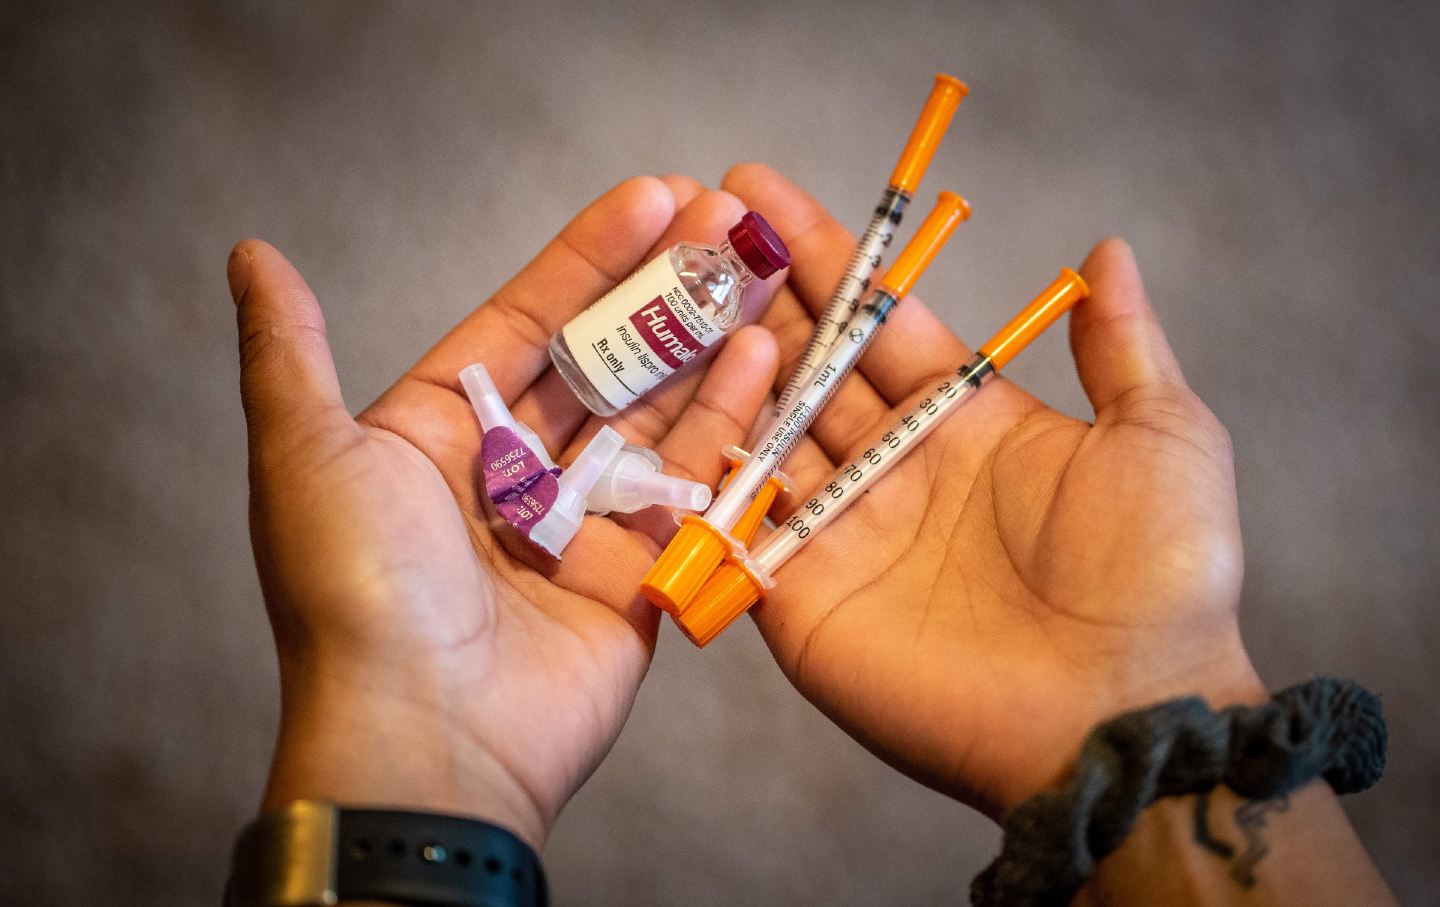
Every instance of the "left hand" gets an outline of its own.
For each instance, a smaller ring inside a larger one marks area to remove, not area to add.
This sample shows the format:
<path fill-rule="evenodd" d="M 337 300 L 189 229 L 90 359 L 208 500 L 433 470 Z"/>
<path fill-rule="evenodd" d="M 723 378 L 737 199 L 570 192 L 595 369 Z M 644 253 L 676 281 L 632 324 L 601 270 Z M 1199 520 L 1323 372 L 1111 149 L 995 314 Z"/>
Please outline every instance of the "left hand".
<path fill-rule="evenodd" d="M 1243 560 L 1230 440 L 1217 419 L 1186 385 L 1125 242 L 1099 243 L 1080 270 L 1093 291 L 1068 316 L 1077 374 L 1096 412 L 1091 423 L 1055 411 L 1002 375 L 943 424 L 775 575 L 778 585 L 751 612 L 782 670 L 806 697 L 873 751 L 912 776 L 997 818 L 1066 775 L 1091 727 L 1121 712 L 1180 695 L 1202 695 L 1216 708 L 1266 698 L 1241 641 L 1237 615 Z M 913 294 L 901 303 L 784 465 L 800 489 L 819 489 L 972 355 L 960 340 Z M 816 200 L 767 166 L 735 167 L 722 183 L 743 199 L 764 200 L 768 218 L 793 253 L 787 286 L 765 315 L 788 361 L 796 355 L 855 248 L 855 240 Z M 809 494 L 778 510 L 781 519 Z"/>
<path fill-rule="evenodd" d="M 546 344 L 554 332 L 649 257 L 679 239 L 718 239 L 745 209 L 736 198 L 681 177 L 629 179 L 586 208 L 518 275 L 459 325 L 377 401 L 354 419 L 343 404 L 317 301 L 295 269 L 274 248 L 255 240 L 238 244 L 229 261 L 229 281 L 238 306 L 242 395 L 249 430 L 252 540 L 281 664 L 282 722 L 264 808 L 302 797 L 468 814 L 504 825 L 539 848 L 563 804 L 592 772 L 616 739 L 654 650 L 658 613 L 636 595 L 640 579 L 674 527 L 663 514 L 588 519 L 558 564 L 498 522 L 480 494 L 480 428 L 457 379 L 465 364 L 483 361 L 518 419 L 533 427 L 563 466 L 599 427 L 549 366 Z M 720 445 L 743 442 L 778 368 L 776 348 L 768 333 L 752 326 L 733 335 L 708 370 L 693 367 L 610 421 L 629 441 L 658 449 L 672 471 L 712 485 L 720 478 Z M 752 291 L 748 305 L 760 307 L 779 278 Z"/>

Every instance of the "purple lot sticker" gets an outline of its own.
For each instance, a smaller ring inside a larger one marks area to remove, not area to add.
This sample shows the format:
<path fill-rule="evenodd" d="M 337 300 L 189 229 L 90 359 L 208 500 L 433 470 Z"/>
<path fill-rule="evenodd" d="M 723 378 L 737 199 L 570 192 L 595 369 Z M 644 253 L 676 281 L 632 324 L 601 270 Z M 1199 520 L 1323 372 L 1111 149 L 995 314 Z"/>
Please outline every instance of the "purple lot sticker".
<path fill-rule="evenodd" d="M 535 525 L 553 506 L 558 495 L 558 482 L 555 476 L 547 471 L 543 471 L 531 484 L 495 504 L 497 511 L 527 539 Z"/>
<path fill-rule="evenodd" d="M 558 495 L 559 467 L 546 468 L 540 458 L 512 429 L 498 427 L 486 432 L 482 440 L 482 469 L 487 493 L 499 514 L 527 538 L 536 524 L 553 506 Z"/>
<path fill-rule="evenodd" d="M 482 467 L 487 495 L 496 503 L 514 495 L 533 484 L 547 470 L 539 458 L 513 430 L 503 427 L 496 427 L 485 433 L 482 442 Z"/>

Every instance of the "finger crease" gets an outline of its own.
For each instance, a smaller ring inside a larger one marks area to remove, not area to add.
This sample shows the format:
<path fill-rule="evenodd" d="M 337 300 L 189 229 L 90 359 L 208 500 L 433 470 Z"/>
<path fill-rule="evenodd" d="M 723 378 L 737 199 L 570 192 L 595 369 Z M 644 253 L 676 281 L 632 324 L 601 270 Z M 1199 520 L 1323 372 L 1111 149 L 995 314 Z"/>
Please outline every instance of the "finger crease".
<path fill-rule="evenodd" d="M 505 320 L 508 328 L 530 346 L 537 349 L 547 348 L 552 333 L 538 318 L 519 303 L 514 301 L 503 288 L 489 304 L 497 307 Z"/>
<path fill-rule="evenodd" d="M 613 284 L 617 284 L 625 277 L 626 273 L 615 274 L 598 262 L 570 237 L 568 229 L 561 232 L 557 238 L 562 245 L 596 272 Z"/>
<path fill-rule="evenodd" d="M 722 406 L 709 399 L 698 395 L 692 402 L 692 406 L 700 409 L 703 414 L 707 414 L 720 420 L 736 434 L 743 436 L 748 429 L 734 415 Z"/>

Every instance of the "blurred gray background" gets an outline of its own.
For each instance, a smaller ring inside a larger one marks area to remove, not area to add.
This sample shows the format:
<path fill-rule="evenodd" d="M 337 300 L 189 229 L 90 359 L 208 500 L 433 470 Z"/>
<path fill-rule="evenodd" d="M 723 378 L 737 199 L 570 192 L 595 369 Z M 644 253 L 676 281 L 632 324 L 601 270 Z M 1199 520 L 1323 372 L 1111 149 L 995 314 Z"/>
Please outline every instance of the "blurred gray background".
<path fill-rule="evenodd" d="M 925 281 L 924 294 L 962 335 L 977 341 L 1105 234 L 1130 237 L 1187 375 L 1235 436 L 1248 566 L 1242 623 L 1263 678 L 1276 688 L 1320 671 L 1354 676 L 1383 694 L 1394 743 L 1386 781 L 1346 806 L 1386 876 L 1408 902 L 1432 901 L 1440 887 L 1440 670 L 1440 541 L 1437 203 L 1440 199 L 1440 7 L 1433 3 L 1115 4 L 479 4 L 453 2 L 3 4 L 0 8 L 0 508 L 0 901 L 10 903 L 214 904 L 233 833 L 255 809 L 278 709 L 275 665 L 247 543 L 244 442 L 224 259 L 236 239 L 260 234 L 292 257 L 322 298 L 348 402 L 357 410 L 528 258 L 586 201 L 629 174 L 683 171 L 714 184 L 733 161 L 763 159 L 800 181 L 856 229 L 863 224 L 936 70 L 952 71 L 973 86 L 921 193 L 954 187 L 978 212 Z M 545 854 L 559 903 L 955 903 L 999 840 L 990 823 L 889 770 L 836 730 L 789 688 L 747 623 L 698 654 L 666 624 L 658 658 L 618 747 L 564 815 Z M 1068 412 L 1087 414 L 1060 330 L 1009 373 Z"/>

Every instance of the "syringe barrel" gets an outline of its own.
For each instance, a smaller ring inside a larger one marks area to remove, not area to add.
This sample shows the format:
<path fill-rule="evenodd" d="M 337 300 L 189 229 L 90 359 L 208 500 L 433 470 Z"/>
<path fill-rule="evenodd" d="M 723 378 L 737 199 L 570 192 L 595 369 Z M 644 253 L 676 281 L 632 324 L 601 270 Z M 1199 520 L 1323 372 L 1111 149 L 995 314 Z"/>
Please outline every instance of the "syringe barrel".
<path fill-rule="evenodd" d="M 874 459 L 859 458 L 838 470 L 820 489 L 830 489 L 829 493 L 818 493 L 783 521 L 771 535 L 750 551 L 752 561 L 771 574 L 879 481 L 911 450 L 924 441 L 949 413 L 961 405 L 995 374 L 988 357 L 977 353 L 883 434 L 873 440 L 867 451 Z M 818 513 L 810 504 L 818 505 Z"/>
<path fill-rule="evenodd" d="M 706 520 L 716 526 L 729 529 L 744 510 L 748 501 L 783 461 L 864 352 L 898 299 L 881 290 L 873 291 L 851 323 L 851 331 L 828 351 L 814 372 L 814 379 L 802 389 L 786 412 L 772 421 L 751 456 L 722 490 L 705 515 Z"/>
<path fill-rule="evenodd" d="M 848 263 L 847 268 L 825 308 L 817 319 L 811 336 L 788 382 L 777 400 L 774 412 L 778 415 L 788 411 L 789 404 L 815 373 L 819 362 L 834 343 L 859 305 L 874 272 L 882 263 L 885 251 L 891 245 L 911 195 L 892 186 L 888 186 Z"/>
<path fill-rule="evenodd" d="M 892 173 L 883 196 L 825 309 L 817 320 L 813 333 L 775 407 L 776 414 L 786 412 L 789 403 L 815 372 L 818 360 L 835 341 L 850 314 L 855 311 L 873 273 L 879 266 L 901 220 L 905 207 L 917 189 L 960 103 L 969 92 L 968 86 L 953 76 L 941 73 L 936 75 L 932 89 Z"/>

